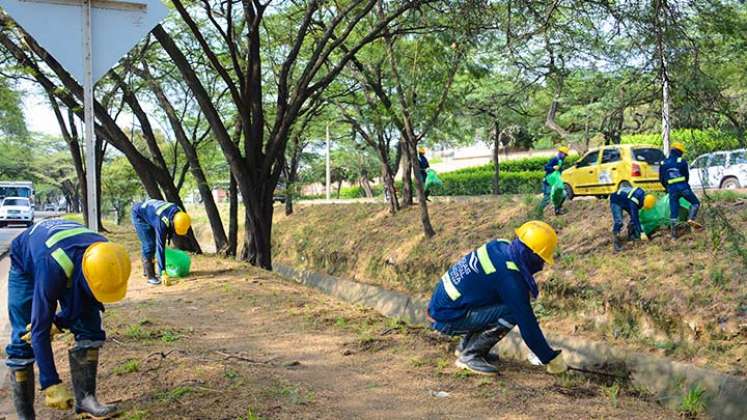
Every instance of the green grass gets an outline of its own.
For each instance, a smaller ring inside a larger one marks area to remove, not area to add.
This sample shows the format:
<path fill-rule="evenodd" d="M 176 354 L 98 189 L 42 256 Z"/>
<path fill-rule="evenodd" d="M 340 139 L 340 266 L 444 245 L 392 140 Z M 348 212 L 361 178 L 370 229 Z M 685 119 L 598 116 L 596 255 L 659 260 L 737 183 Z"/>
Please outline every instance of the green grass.
<path fill-rule="evenodd" d="M 603 391 L 605 395 L 609 400 L 611 405 L 616 408 L 619 406 L 619 399 L 621 388 L 618 383 L 615 383 L 607 387 L 603 387 Z"/>
<path fill-rule="evenodd" d="M 166 329 L 162 331 L 161 336 L 161 340 L 165 343 L 171 343 L 176 341 L 183 337 L 183 335 L 177 333 L 177 332 L 170 329 Z"/>
<path fill-rule="evenodd" d="M 116 375 L 123 375 L 131 373 L 139 372 L 139 361 L 135 359 L 131 359 L 123 363 L 113 369 L 113 373 Z"/>
<path fill-rule="evenodd" d="M 144 420 L 148 418 L 148 412 L 144 410 L 137 409 L 133 409 L 123 413 L 122 418 L 124 420 Z"/>
<path fill-rule="evenodd" d="M 174 402 L 191 393 L 195 391 L 191 387 L 185 386 L 179 386 L 169 390 L 161 392 L 155 396 L 160 400 L 167 402 Z"/>
<path fill-rule="evenodd" d="M 148 339 L 152 337 L 152 333 L 144 329 L 141 324 L 133 324 L 128 327 L 129 328 L 125 331 L 124 336 L 128 338 L 137 340 Z"/>
<path fill-rule="evenodd" d="M 690 418 L 694 418 L 701 414 L 705 409 L 705 391 L 698 384 L 689 389 L 687 393 L 684 395 L 679 408 L 679 412 L 684 416 Z"/>

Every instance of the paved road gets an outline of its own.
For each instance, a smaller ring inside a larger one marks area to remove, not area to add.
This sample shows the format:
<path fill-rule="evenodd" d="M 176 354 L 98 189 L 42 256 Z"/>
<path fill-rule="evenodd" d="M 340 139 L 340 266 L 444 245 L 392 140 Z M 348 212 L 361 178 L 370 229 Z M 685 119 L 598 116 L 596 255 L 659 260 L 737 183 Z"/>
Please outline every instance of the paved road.
<path fill-rule="evenodd" d="M 19 225 L 0 229 L 0 354 L 1 352 L 0 360 L 3 360 L 5 356 L 4 351 L 5 345 L 7 344 L 10 331 L 7 309 L 7 279 L 10 266 L 10 260 L 6 254 L 9 249 L 11 241 L 19 234 L 23 232 L 25 228 Z M 14 411 L 9 401 L 0 401 L 0 419 L 13 414 Z M 7 380 L 7 370 L 4 363 L 0 362 L 0 388 L 4 387 Z M 36 212 L 35 218 L 39 220 L 56 216 L 55 214 L 47 212 Z"/>

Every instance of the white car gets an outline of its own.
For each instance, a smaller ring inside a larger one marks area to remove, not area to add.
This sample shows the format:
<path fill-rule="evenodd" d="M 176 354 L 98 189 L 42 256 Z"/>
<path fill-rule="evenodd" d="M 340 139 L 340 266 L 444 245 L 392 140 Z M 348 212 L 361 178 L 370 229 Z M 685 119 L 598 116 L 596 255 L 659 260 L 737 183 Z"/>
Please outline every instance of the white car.
<path fill-rule="evenodd" d="M 6 197 L 0 204 L 0 228 L 10 224 L 22 224 L 30 227 L 34 222 L 34 213 L 29 199 L 22 197 Z"/>
<path fill-rule="evenodd" d="M 731 151 L 709 153 L 698 157 L 690 164 L 690 176 L 689 183 L 694 188 L 719 188 L 728 189 L 747 188 L 747 149 L 740 149 Z"/>

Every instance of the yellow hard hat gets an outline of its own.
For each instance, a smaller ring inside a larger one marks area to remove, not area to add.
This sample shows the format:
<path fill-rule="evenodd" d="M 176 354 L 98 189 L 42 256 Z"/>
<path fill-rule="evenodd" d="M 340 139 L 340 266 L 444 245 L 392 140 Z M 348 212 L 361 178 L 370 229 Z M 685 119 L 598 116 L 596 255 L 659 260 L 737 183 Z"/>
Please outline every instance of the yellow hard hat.
<path fill-rule="evenodd" d="M 186 235 L 191 225 L 191 219 L 189 215 L 184 211 L 180 211 L 175 214 L 173 220 L 174 230 L 176 234 L 182 236 Z"/>
<path fill-rule="evenodd" d="M 568 155 L 570 150 L 569 147 L 565 146 L 561 146 L 557 148 L 558 152 L 562 153 L 566 155 Z"/>
<path fill-rule="evenodd" d="M 423 146 L 419 146 L 418 149 L 418 153 L 423 154 L 427 153 L 426 152 L 426 148 Z"/>
<path fill-rule="evenodd" d="M 685 153 L 685 145 L 679 142 L 676 142 L 671 144 L 670 148 L 673 149 L 679 150 L 680 152 Z"/>
<path fill-rule="evenodd" d="M 126 294 L 131 267 L 129 254 L 122 245 L 109 242 L 98 242 L 89 246 L 84 253 L 82 263 L 82 271 L 89 287 L 96 300 L 102 303 L 112 303 L 122 300 Z"/>
<path fill-rule="evenodd" d="M 557 245 L 558 239 L 555 230 L 547 223 L 540 221 L 529 221 L 520 226 L 515 232 L 519 240 L 532 250 L 536 254 L 542 258 L 545 262 L 551 265 L 554 263 L 553 254 Z"/>
<path fill-rule="evenodd" d="M 653 208 L 656 202 L 656 197 L 652 194 L 646 194 L 644 199 L 643 208 L 645 209 L 649 209 Z"/>

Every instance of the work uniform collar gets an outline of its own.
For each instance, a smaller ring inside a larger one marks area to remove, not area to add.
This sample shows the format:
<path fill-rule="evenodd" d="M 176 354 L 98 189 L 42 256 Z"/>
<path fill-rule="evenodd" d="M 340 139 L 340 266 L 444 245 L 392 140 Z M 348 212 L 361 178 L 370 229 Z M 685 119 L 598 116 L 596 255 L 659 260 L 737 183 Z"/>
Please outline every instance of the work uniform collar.
<path fill-rule="evenodd" d="M 541 271 L 544 265 L 544 261 L 535 253 L 517 238 L 511 242 L 509 249 L 510 255 L 512 260 L 517 266 L 521 275 L 528 287 L 532 298 L 537 299 L 539 292 L 538 287 L 534 276 L 537 272 Z"/>

